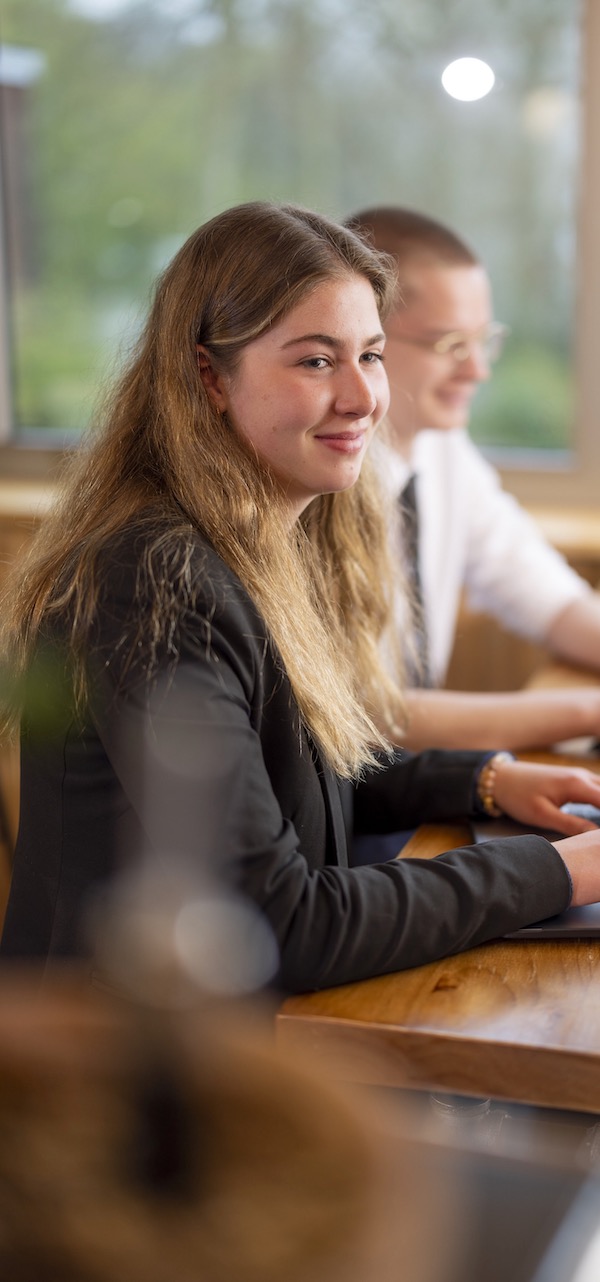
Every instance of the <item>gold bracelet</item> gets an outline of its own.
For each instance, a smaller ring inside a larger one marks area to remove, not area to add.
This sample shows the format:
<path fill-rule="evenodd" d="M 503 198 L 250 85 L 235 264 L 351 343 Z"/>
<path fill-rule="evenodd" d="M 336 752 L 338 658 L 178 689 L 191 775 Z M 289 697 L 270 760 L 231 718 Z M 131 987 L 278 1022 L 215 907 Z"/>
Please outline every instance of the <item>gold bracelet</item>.
<path fill-rule="evenodd" d="M 495 754 L 485 763 L 480 772 L 477 780 L 476 789 L 478 799 L 481 806 L 486 815 L 492 818 L 499 818 L 505 813 L 497 804 L 495 798 L 495 790 L 497 767 L 503 762 L 516 760 L 511 752 L 502 751 Z"/>

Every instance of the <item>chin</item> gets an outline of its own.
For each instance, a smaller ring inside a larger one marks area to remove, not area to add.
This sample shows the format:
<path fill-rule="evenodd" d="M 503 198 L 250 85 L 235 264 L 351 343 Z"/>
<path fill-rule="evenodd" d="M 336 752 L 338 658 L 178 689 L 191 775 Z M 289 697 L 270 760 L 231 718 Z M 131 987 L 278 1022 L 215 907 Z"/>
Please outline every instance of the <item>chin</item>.
<path fill-rule="evenodd" d="M 470 416 L 470 411 L 469 407 L 440 410 L 436 414 L 432 414 L 429 426 L 441 430 L 449 430 L 468 427 Z"/>

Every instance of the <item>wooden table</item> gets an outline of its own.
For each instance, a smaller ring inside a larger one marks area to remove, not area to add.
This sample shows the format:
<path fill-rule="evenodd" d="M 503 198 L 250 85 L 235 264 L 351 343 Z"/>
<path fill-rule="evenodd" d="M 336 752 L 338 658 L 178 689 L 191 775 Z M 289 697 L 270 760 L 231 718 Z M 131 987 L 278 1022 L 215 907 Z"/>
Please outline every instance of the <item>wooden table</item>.
<path fill-rule="evenodd" d="M 292 1047 L 309 1047 L 314 1055 L 332 1058 L 339 1074 L 354 1082 L 495 1097 L 532 1105 L 600 1113 L 600 940 L 548 941 L 496 941 L 422 967 L 311 994 L 290 997 L 283 1004 L 277 1016 L 278 1037 Z M 429 857 L 471 841 L 468 827 L 434 825 L 421 827 L 402 854 L 407 857 Z M 549 753 L 530 754 L 537 760 L 558 760 Z M 600 763 L 584 762 L 600 770 Z"/>
<path fill-rule="evenodd" d="M 526 689 L 551 689 L 600 685 L 600 672 L 586 669 L 562 662 L 558 660 L 551 660 L 544 664 L 528 681 L 526 685 Z"/>

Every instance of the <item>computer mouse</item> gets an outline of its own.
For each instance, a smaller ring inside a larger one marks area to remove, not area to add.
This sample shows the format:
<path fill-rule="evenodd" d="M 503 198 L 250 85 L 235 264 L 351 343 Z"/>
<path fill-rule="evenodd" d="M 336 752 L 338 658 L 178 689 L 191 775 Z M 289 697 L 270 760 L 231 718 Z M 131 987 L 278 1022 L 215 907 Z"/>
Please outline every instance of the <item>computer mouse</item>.
<path fill-rule="evenodd" d="M 573 802 L 574 803 L 565 803 L 561 808 L 563 812 L 575 815 L 594 823 L 600 827 L 600 808 L 590 804 Z"/>

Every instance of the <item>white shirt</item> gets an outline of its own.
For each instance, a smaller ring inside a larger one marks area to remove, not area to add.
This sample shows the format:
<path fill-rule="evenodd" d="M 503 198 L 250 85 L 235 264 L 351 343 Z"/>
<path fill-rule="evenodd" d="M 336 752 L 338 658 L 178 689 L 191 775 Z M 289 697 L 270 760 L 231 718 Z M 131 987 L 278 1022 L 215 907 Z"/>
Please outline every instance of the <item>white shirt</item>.
<path fill-rule="evenodd" d="M 495 616 L 505 627 L 533 641 L 543 641 L 554 619 L 567 605 L 592 590 L 568 565 L 563 557 L 547 543 L 534 521 L 502 487 L 498 475 L 473 444 L 463 428 L 446 431 L 428 430 L 417 433 L 410 464 L 380 439 L 372 453 L 385 484 L 394 497 L 398 497 L 409 475 L 415 471 L 419 529 L 419 566 L 428 639 L 430 671 L 437 684 L 443 683 L 452 651 L 456 621 L 462 592 L 465 588 L 470 608 Z"/>

